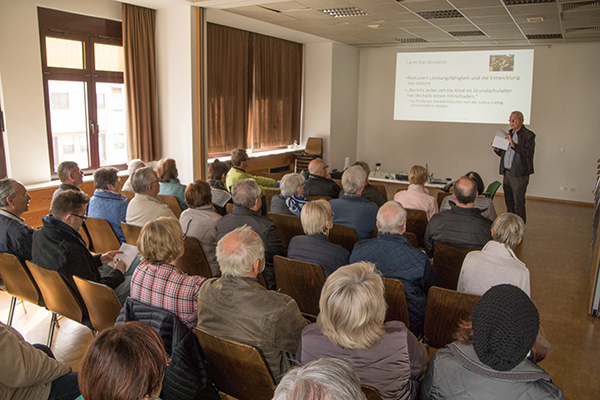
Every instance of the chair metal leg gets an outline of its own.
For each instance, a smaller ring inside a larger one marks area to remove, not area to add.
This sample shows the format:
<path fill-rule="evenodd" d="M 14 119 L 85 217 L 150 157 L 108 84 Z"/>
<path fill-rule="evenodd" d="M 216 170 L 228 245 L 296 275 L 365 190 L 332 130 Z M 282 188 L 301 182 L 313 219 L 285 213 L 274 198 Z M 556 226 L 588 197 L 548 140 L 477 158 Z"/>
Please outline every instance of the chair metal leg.
<path fill-rule="evenodd" d="M 21 300 L 20 301 L 23 307 L 24 313 L 25 314 L 27 314 L 27 311 L 25 305 L 25 301 Z"/>
<path fill-rule="evenodd" d="M 50 348 L 52 343 L 55 325 L 57 324 L 57 314 L 53 312 L 52 311 L 52 315 L 50 324 L 49 333 L 47 341 L 47 347 Z"/>
<path fill-rule="evenodd" d="M 7 323 L 7 325 L 11 326 L 14 315 L 16 304 L 17 299 L 14 295 L 11 299 L 8 318 Z"/>

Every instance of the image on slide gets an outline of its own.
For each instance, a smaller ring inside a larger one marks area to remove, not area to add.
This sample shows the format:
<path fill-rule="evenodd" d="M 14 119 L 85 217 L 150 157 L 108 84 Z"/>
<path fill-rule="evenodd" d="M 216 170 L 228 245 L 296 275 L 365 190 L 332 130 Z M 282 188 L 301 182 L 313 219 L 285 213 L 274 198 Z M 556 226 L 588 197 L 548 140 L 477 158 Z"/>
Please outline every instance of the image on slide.
<path fill-rule="evenodd" d="M 514 72 L 514 59 L 515 57 L 513 53 L 508 55 L 491 55 L 489 59 L 489 71 L 497 71 Z"/>

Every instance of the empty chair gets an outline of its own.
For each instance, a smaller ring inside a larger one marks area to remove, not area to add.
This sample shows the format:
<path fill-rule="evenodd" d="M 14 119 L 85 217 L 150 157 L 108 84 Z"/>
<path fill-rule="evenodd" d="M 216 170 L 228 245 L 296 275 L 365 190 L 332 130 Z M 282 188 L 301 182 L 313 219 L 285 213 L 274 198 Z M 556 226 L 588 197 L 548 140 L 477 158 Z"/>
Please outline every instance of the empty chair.
<path fill-rule="evenodd" d="M 388 278 L 383 278 L 385 289 L 385 297 L 388 308 L 386 314 L 385 321 L 401 321 L 409 328 L 409 319 L 407 303 L 403 284 L 400 280 Z"/>
<path fill-rule="evenodd" d="M 34 304 L 43 307 L 45 306 L 43 298 L 37 285 L 27 269 L 15 255 L 6 253 L 0 253 L 0 272 L 7 292 L 12 296 L 7 322 L 8 326 L 12 324 L 17 298 Z"/>
<path fill-rule="evenodd" d="M 345 248 L 351 253 L 355 245 L 358 241 L 358 237 L 355 229 L 340 225 L 334 224 L 332 228 L 329 233 L 329 239 L 331 243 L 337 244 Z"/>
<path fill-rule="evenodd" d="M 422 210 L 406 209 L 407 213 L 406 231 L 411 232 L 415 234 L 417 239 L 419 248 L 424 248 L 424 239 L 428 221 L 426 212 Z"/>
<path fill-rule="evenodd" d="M 86 224 L 94 245 L 95 252 L 103 254 L 109 251 L 117 250 L 120 248 L 120 244 L 110 224 L 107 220 L 97 218 L 87 217 Z"/>
<path fill-rule="evenodd" d="M 141 232 L 142 228 L 137 226 L 128 224 L 124 222 L 121 222 L 121 227 L 127 243 L 134 246 L 137 246 L 137 240 Z"/>
<path fill-rule="evenodd" d="M 434 256 L 432 265 L 438 277 L 439 286 L 451 290 L 456 290 L 460 273 L 464 259 L 469 252 L 481 249 L 478 247 L 457 247 L 441 242 L 434 242 Z"/>
<path fill-rule="evenodd" d="M 195 237 L 185 237 L 184 242 L 184 255 L 180 257 L 176 264 L 177 268 L 189 275 L 197 275 L 202 276 L 208 279 L 212 277 L 210 266 L 199 242 Z"/>
<path fill-rule="evenodd" d="M 52 340 L 58 314 L 77 322 L 85 324 L 91 328 L 91 324 L 87 318 L 83 321 L 84 312 L 82 307 L 58 272 L 42 268 L 29 261 L 25 261 L 42 294 L 47 309 L 52 312 L 52 316 L 47 343 L 47 347 L 51 347 Z"/>
<path fill-rule="evenodd" d="M 273 396 L 275 381 L 260 351 L 254 347 L 218 337 L 198 328 L 196 333 L 206 359 L 210 377 L 218 390 L 239 400 L 271 400 Z"/>
<path fill-rule="evenodd" d="M 273 213 L 269 212 L 267 216 L 271 220 L 277 229 L 284 245 L 287 247 L 292 237 L 299 235 L 304 235 L 304 231 L 301 222 L 300 217 L 293 215 L 288 215 Z"/>
<path fill-rule="evenodd" d="M 321 138 L 310 137 L 307 140 L 304 152 L 302 153 L 294 153 L 296 158 L 295 172 L 299 173 L 302 171 L 308 171 L 308 165 L 313 159 L 318 158 L 322 156 L 323 148 L 323 139 Z"/>
<path fill-rule="evenodd" d="M 158 195 L 159 200 L 160 199 L 162 203 L 167 205 L 175 215 L 178 219 L 182 212 L 182 211 L 181 207 L 176 197 L 175 196 L 167 195 Z"/>
<path fill-rule="evenodd" d="M 323 270 L 320 265 L 290 259 L 280 256 L 274 256 L 274 262 L 275 274 L 277 285 L 277 290 L 292 297 L 296 302 L 301 312 L 313 316 L 317 316 L 319 312 L 319 300 L 322 288 L 325 282 L 325 276 Z"/>
<path fill-rule="evenodd" d="M 501 181 L 495 181 L 491 183 L 490 183 L 487 188 L 485 192 L 483 194 L 488 198 L 493 199 L 497 191 L 501 185 Z"/>
<path fill-rule="evenodd" d="M 453 335 L 459 327 L 459 323 L 470 318 L 473 307 L 481 296 L 466 294 L 434 286 L 429 289 L 425 316 L 424 329 L 424 335 L 426 343 L 433 348 L 439 349 L 454 341 Z"/>
<path fill-rule="evenodd" d="M 111 327 L 113 327 L 121 309 L 121 305 L 113 289 L 105 285 L 74 276 L 74 280 L 81 295 L 84 301 L 94 330 L 99 332 Z"/>

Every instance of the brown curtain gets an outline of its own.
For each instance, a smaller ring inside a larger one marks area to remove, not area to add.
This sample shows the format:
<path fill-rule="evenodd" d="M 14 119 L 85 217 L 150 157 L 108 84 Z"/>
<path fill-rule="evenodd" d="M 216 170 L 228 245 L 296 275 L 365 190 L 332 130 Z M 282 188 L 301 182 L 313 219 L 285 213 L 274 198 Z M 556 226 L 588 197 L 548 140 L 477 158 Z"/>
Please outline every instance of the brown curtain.
<path fill-rule="evenodd" d="M 207 28 L 207 96 L 208 140 L 208 153 L 220 153 L 229 151 L 235 148 L 248 148 L 247 137 L 251 88 L 249 52 L 250 32 L 208 23 Z"/>
<path fill-rule="evenodd" d="M 291 144 L 294 140 L 299 141 L 302 81 L 302 44 L 258 34 L 253 34 L 253 51 L 255 80 L 254 91 L 254 110 L 253 149 L 267 148 Z"/>
<path fill-rule="evenodd" d="M 155 10 L 122 3 L 123 46 L 125 57 L 125 69 L 124 78 L 127 97 L 128 126 L 129 130 L 128 138 L 130 157 L 150 161 L 160 158 L 157 109 L 155 51 Z"/>

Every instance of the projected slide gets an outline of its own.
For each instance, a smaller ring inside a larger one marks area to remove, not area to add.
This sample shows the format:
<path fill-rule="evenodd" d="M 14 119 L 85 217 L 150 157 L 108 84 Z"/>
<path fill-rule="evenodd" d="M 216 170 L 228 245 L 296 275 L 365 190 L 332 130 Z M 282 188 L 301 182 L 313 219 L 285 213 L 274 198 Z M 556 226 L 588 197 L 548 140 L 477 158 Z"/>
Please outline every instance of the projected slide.
<path fill-rule="evenodd" d="M 453 122 L 506 124 L 510 113 L 515 110 L 523 111 L 525 124 L 529 124 L 532 90 L 533 58 L 534 50 L 493 50 L 487 51 L 401 53 L 397 53 L 396 82 L 394 113 L 394 120 Z"/>

